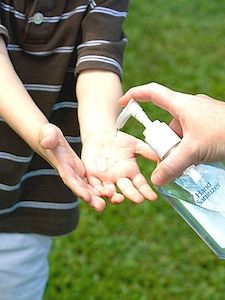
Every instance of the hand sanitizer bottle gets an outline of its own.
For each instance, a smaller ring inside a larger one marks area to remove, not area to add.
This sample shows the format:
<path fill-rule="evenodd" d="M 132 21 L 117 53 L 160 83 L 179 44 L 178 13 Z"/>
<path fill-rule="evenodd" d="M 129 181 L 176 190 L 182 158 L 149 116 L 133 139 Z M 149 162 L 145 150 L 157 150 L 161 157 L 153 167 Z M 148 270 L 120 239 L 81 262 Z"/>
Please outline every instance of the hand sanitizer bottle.
<path fill-rule="evenodd" d="M 219 258 L 225 259 L 225 167 L 223 163 L 206 163 L 192 166 L 185 170 L 182 175 L 170 183 L 166 185 L 157 188 L 164 197 L 194 230 Z M 166 123 L 157 120 L 152 122 L 147 116 L 139 104 L 135 101 L 131 100 L 118 117 L 116 126 L 119 130 L 123 126 L 130 116 L 134 117 L 145 126 L 144 136 L 146 141 L 157 154 L 161 160 L 165 158 L 172 149 L 177 146 L 181 139 Z"/>

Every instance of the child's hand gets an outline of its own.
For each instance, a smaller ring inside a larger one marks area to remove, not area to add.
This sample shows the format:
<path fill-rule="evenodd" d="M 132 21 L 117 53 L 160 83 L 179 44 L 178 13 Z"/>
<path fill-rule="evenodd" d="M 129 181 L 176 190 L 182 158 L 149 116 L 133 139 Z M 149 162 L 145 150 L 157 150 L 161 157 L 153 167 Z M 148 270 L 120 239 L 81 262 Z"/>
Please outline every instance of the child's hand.
<path fill-rule="evenodd" d="M 61 178 L 67 187 L 71 189 L 71 191 L 86 202 L 92 207 L 101 212 L 105 207 L 105 202 L 100 196 L 99 198 L 100 193 L 88 184 L 85 174 L 85 167 L 80 159 L 72 149 L 66 140 L 59 128 L 52 124 L 46 124 L 41 127 L 40 134 L 40 143 L 39 154 L 51 164 L 58 172 Z"/>
<path fill-rule="evenodd" d="M 87 176 L 89 182 L 94 188 L 99 190 L 102 196 L 107 196 L 112 203 L 115 204 L 122 202 L 124 200 L 124 196 L 136 203 L 140 203 L 144 201 L 145 198 L 149 200 L 155 200 L 157 197 L 156 193 L 151 189 L 145 178 L 141 173 L 135 158 L 135 154 L 139 154 L 148 159 L 153 160 L 157 160 L 156 156 L 147 144 L 140 140 L 130 135 L 120 132 L 119 133 L 112 132 L 108 133 L 92 135 L 83 141 L 82 160 L 86 168 Z M 116 187 L 119 187 L 120 193 L 116 193 Z"/>

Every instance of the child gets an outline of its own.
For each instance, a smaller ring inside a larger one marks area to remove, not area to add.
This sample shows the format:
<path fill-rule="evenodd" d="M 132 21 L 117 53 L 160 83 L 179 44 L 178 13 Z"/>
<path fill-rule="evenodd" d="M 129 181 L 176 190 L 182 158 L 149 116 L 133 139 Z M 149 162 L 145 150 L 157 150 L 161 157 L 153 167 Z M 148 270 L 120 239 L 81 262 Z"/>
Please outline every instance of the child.
<path fill-rule="evenodd" d="M 84 0 L 68 1 L 60 0 L 18 1 L 7 0 L 1 1 L 0 50 L 0 114 L 2 118 L 0 122 L 0 200 L 0 277 L 0 294 L 3 299 L 31 300 L 41 299 L 47 279 L 48 269 L 47 255 L 51 245 L 52 236 L 58 236 L 70 232 L 76 227 L 78 220 L 78 204 L 75 193 L 97 210 L 102 211 L 106 205 L 102 197 L 107 197 L 113 203 L 120 203 L 126 196 L 136 203 L 140 203 L 146 198 L 151 200 L 156 197 L 141 173 L 135 161 L 135 152 L 151 159 L 153 155 L 148 146 L 135 138 L 120 133 L 115 144 L 115 123 L 119 108 L 117 102 L 121 94 L 121 86 L 122 60 L 126 39 L 122 31 L 122 23 L 127 14 L 128 0 Z M 82 155 L 85 167 L 78 156 L 81 150 L 77 108 L 83 148 Z M 104 168 L 98 166 L 104 157 Z M 116 187 L 120 187 L 121 193 L 116 193 Z"/>

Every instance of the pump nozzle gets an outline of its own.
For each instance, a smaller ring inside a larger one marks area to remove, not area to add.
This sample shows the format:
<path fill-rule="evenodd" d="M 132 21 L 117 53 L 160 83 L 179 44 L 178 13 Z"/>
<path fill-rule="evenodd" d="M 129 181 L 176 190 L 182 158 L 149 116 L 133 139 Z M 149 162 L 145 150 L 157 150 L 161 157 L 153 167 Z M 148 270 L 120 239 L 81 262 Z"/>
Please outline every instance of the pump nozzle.
<path fill-rule="evenodd" d="M 116 127 L 117 129 L 121 129 L 125 124 L 127 121 L 131 116 L 138 120 L 141 124 L 143 124 L 146 129 L 152 122 L 145 113 L 140 105 L 133 99 L 131 99 L 127 105 L 122 111 L 118 117 L 116 123 Z"/>
<path fill-rule="evenodd" d="M 131 116 L 137 119 L 141 123 L 143 124 L 145 128 L 146 128 L 144 132 L 145 140 L 149 145 L 156 153 L 162 160 L 166 156 L 168 152 L 180 142 L 180 138 L 166 123 L 156 120 L 152 122 L 145 113 L 140 105 L 133 99 L 132 99 L 122 111 L 118 118 L 116 122 L 116 128 L 119 129 L 123 127 L 126 122 Z"/>

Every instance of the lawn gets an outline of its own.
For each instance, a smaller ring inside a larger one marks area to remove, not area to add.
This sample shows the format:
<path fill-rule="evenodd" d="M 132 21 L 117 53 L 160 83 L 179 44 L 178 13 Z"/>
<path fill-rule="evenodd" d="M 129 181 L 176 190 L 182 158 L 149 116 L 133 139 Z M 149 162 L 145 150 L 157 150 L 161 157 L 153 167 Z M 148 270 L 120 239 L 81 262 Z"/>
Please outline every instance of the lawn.
<path fill-rule="evenodd" d="M 50 256 L 50 278 L 46 293 L 45 300 L 74 300 L 78 299 L 87 300 L 189 300 L 220 300 L 225 299 L 225 261 L 218 259 L 164 199 L 160 198 L 154 203 L 145 202 L 137 207 L 128 201 L 118 206 L 108 205 L 104 213 L 97 213 L 88 208 L 85 204 L 81 203 L 81 216 L 79 228 L 70 235 L 56 240 Z M 123 83 L 124 91 L 132 86 L 153 81 L 162 83 L 174 89 L 195 94 L 204 93 L 220 99 L 225 99 L 225 1 L 194 0 L 132 0 L 128 18 L 125 24 L 125 29 L 129 42 L 125 55 Z M 143 104 L 152 119 L 170 120 L 170 116 L 166 113 L 150 104 Z M 143 139 L 142 127 L 132 120 L 125 127 L 126 131 Z M 143 159 L 137 159 L 147 179 L 155 165 Z"/>

